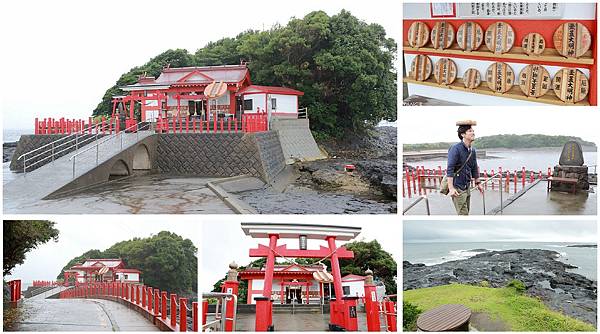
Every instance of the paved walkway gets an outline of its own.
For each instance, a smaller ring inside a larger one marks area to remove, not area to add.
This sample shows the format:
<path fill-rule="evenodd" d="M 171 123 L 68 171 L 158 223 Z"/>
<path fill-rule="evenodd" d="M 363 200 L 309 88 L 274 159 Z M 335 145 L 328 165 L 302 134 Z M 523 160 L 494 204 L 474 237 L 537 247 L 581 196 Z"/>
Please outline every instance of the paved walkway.
<path fill-rule="evenodd" d="M 284 314 L 280 313 L 273 313 L 273 320 L 275 331 L 282 331 L 293 332 L 304 331 L 319 332 L 328 331 L 329 318 L 329 314 L 311 313 Z M 255 325 L 255 314 L 238 313 L 237 316 L 236 331 L 254 331 Z M 366 317 L 365 313 L 358 313 L 358 331 L 367 331 L 366 322 Z"/>
<path fill-rule="evenodd" d="M 73 180 L 73 162 L 69 160 L 75 153 L 71 153 L 60 158 L 31 172 L 24 174 L 19 174 L 13 181 L 9 182 L 4 185 L 4 211 L 9 212 L 16 210 L 22 205 L 34 203 L 54 192 Z M 151 131 L 141 131 L 137 133 L 123 133 L 108 140 L 99 146 L 98 156 L 100 164 L 108 160 L 125 149 L 132 146 L 141 140 L 153 134 Z M 76 176 L 81 175 L 96 167 L 96 149 L 90 149 L 76 158 Z M 92 143 L 78 150 L 77 152 L 82 152 L 92 145 Z"/>
<path fill-rule="evenodd" d="M 141 315 L 118 303 L 106 300 L 84 299 L 45 299 L 41 300 L 24 300 L 19 307 L 21 313 L 12 330 L 19 331 L 159 331 L 155 326 Z"/>
<path fill-rule="evenodd" d="M 101 185 L 76 194 L 62 198 L 47 200 L 40 200 L 9 211 L 12 213 L 45 214 L 77 214 L 81 213 L 92 214 L 104 213 L 119 214 L 235 214 L 206 184 L 215 178 L 171 177 L 160 175 L 152 175 L 125 179 Z"/>

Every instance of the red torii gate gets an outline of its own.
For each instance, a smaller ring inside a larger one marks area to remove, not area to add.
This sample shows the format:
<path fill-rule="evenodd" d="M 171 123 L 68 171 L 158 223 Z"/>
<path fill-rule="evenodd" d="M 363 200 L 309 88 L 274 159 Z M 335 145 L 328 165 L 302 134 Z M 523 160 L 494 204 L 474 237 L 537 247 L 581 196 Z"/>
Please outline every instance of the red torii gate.
<path fill-rule="evenodd" d="M 242 223 L 242 229 L 246 235 L 256 238 L 269 238 L 269 246 L 260 245 L 256 248 L 249 250 L 249 257 L 267 257 L 263 293 L 261 297 L 255 297 L 256 303 L 256 314 L 255 331 L 269 331 L 274 329 L 272 318 L 272 303 L 271 299 L 275 257 L 294 258 L 312 258 L 323 259 L 330 258 L 332 270 L 334 289 L 336 298 L 330 301 L 330 329 L 356 331 L 358 327 L 357 314 L 357 297 L 343 297 L 341 274 L 339 259 L 348 259 L 354 257 L 354 253 L 342 246 L 338 248 L 335 244 L 335 240 L 348 241 L 355 238 L 361 231 L 360 227 L 321 225 L 250 223 Z M 300 242 L 300 249 L 288 249 L 286 244 L 277 246 L 278 239 L 297 238 Z M 320 246 L 319 250 L 307 250 L 307 243 L 309 239 L 327 241 L 328 247 Z"/>

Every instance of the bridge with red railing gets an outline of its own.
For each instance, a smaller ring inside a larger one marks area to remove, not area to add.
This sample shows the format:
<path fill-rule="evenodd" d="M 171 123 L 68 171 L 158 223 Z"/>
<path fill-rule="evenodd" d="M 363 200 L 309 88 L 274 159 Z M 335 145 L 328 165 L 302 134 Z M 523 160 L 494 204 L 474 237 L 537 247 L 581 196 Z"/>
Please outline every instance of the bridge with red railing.
<path fill-rule="evenodd" d="M 65 288 L 56 282 L 46 281 L 33 281 L 36 287 L 47 287 L 56 286 L 56 289 L 65 290 L 56 292 L 59 299 L 100 299 L 107 300 L 127 306 L 119 309 L 123 312 L 136 312 L 140 314 L 157 328 L 162 331 L 198 331 L 198 302 L 189 303 L 187 298 L 179 297 L 175 294 L 141 284 L 117 282 L 91 283 L 82 283 L 75 287 Z M 13 306 L 18 305 L 23 301 L 21 289 L 21 279 L 7 282 L 10 289 L 10 301 Z M 44 311 L 37 308 L 36 311 Z"/>
<path fill-rule="evenodd" d="M 541 170 L 535 172 L 522 167 L 521 171 L 515 170 L 511 171 L 498 166 L 497 172 L 495 169 L 479 171 L 480 179 L 485 189 L 495 190 L 497 188 L 509 193 L 516 193 L 520 190 L 524 189 L 527 184 L 531 184 L 538 180 L 545 180 L 552 175 L 552 168 L 549 167 L 545 173 Z M 406 168 L 403 174 L 402 192 L 404 197 L 410 198 L 414 196 L 424 195 L 433 192 L 438 192 L 440 183 L 444 175 L 446 175 L 446 169 L 442 169 L 439 165 L 437 169 L 427 169 L 423 166 L 419 166 L 413 169 Z M 475 186 L 473 179 L 471 186 Z"/>

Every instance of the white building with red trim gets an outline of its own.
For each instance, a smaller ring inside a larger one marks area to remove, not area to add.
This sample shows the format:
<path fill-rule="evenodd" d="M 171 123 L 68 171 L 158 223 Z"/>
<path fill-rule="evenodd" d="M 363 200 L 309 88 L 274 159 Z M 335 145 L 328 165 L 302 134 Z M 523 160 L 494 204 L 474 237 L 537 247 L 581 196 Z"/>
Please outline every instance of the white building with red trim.
<path fill-rule="evenodd" d="M 137 270 L 138 269 L 127 268 L 123 260 L 121 259 L 86 259 L 83 263 L 72 266 L 70 269 L 64 271 L 64 281 L 65 285 L 77 285 L 82 283 L 103 282 L 118 282 L 137 283 L 141 282 L 141 271 Z"/>
<path fill-rule="evenodd" d="M 154 121 L 159 118 L 182 117 L 196 116 L 200 121 L 209 121 L 215 117 L 222 118 L 232 117 L 240 120 L 242 114 L 261 112 L 271 116 L 298 118 L 298 97 L 303 95 L 303 92 L 289 88 L 284 87 L 252 85 L 249 71 L 246 65 L 235 65 L 171 68 L 164 68 L 158 78 L 144 76 L 140 77 L 137 83 L 119 88 L 131 95 L 125 96 L 118 96 L 113 98 L 113 114 L 119 103 L 126 107 L 127 103 L 131 103 L 130 110 L 134 103 L 141 102 L 141 115 L 142 121 Z M 225 94 L 215 99 L 208 99 L 204 94 L 204 89 L 213 82 L 222 82 L 228 86 Z"/>

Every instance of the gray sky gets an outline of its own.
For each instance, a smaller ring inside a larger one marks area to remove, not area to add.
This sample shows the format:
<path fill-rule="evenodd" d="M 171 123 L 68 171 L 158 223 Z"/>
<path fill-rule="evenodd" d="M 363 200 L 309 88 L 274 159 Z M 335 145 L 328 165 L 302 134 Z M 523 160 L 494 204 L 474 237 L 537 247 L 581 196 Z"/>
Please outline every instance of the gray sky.
<path fill-rule="evenodd" d="M 395 259 L 399 261 L 401 243 L 400 242 L 400 232 L 401 226 L 398 217 L 393 216 L 381 217 L 377 221 L 359 216 L 320 216 L 316 219 L 310 219 L 306 216 L 296 215 L 287 215 L 284 219 L 264 217 L 243 219 L 238 218 L 230 219 L 220 219 L 210 220 L 208 224 L 203 224 L 202 233 L 203 256 L 201 260 L 200 281 L 200 291 L 211 291 L 214 283 L 224 277 L 228 269 L 228 264 L 234 261 L 239 265 L 245 265 L 252 261 L 248 254 L 250 248 L 255 248 L 259 243 L 268 244 L 267 239 L 253 239 L 245 235 L 240 226 L 240 222 L 256 222 L 305 223 L 351 226 L 361 226 L 362 230 L 357 240 L 371 241 L 376 238 L 384 249 L 393 255 Z M 289 248 L 298 248 L 298 241 L 294 239 L 285 239 L 281 241 L 287 244 Z M 321 245 L 326 246 L 325 242 L 309 240 L 308 247 L 313 250 Z M 337 242 L 338 247 L 346 242 Z"/>
<path fill-rule="evenodd" d="M 454 221 L 404 221 L 403 238 L 405 242 L 474 242 L 497 241 L 530 241 L 553 242 L 576 242 L 597 243 L 597 220 L 591 220 L 506 220 L 456 220 Z"/>
<path fill-rule="evenodd" d="M 399 130 L 400 142 L 407 144 L 414 143 L 449 142 L 458 141 L 455 123 L 460 120 L 476 120 L 478 124 L 474 127 L 476 137 L 480 137 L 501 134 L 529 134 L 564 135 L 577 136 L 589 141 L 597 142 L 598 134 L 595 126 L 586 126 L 586 124 L 599 124 L 598 112 L 583 111 L 579 109 L 553 107 L 541 109 L 521 107 L 462 107 L 460 108 L 446 108 L 433 110 L 429 108 L 424 110 L 412 108 L 410 110 L 402 109 L 399 113 Z"/>
<path fill-rule="evenodd" d="M 129 240 L 135 237 L 145 238 L 162 231 L 169 231 L 191 240 L 199 248 L 200 242 L 199 225 L 194 217 L 184 216 L 171 217 L 163 216 L 104 215 L 89 215 L 85 216 L 60 216 L 43 218 L 57 223 L 56 227 L 60 232 L 58 242 L 50 241 L 27 253 L 24 264 L 18 265 L 6 279 L 17 278 L 22 279 L 24 283 L 34 280 L 54 280 L 66 263 L 73 258 L 91 249 L 105 250 L 117 242 Z"/>
<path fill-rule="evenodd" d="M 25 1 L 3 1 L 0 43 L 10 47 L 10 52 L 1 52 L 2 74 L 0 100 L 5 129 L 31 129 L 36 116 L 41 118 L 48 117 L 87 118 L 100 101 L 105 91 L 114 84 L 121 74 L 136 66 L 144 64 L 151 58 L 169 49 L 182 48 L 192 53 L 210 42 L 225 37 L 233 37 L 248 29 L 268 29 L 276 23 L 285 25 L 291 17 L 302 17 L 313 10 L 323 10 L 332 16 L 344 8 L 368 23 L 377 23 L 383 26 L 390 37 L 398 38 L 401 30 L 400 15 L 382 15 L 381 8 L 382 1 L 371 2 L 369 6 L 358 0 L 329 0 L 277 1 L 273 0 L 253 2 L 236 0 L 227 2 L 225 6 L 216 6 L 205 1 L 193 1 L 173 0 L 168 2 L 155 0 L 107 1 Z M 386 8 L 390 8 L 390 2 L 385 2 Z"/>

